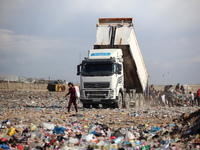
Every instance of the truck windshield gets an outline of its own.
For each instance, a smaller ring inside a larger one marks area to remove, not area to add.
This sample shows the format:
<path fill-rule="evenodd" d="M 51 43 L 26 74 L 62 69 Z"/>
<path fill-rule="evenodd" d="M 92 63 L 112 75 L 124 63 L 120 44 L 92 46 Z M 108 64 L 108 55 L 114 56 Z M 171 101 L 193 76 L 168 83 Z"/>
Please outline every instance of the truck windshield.
<path fill-rule="evenodd" d="M 113 74 L 114 72 L 114 64 L 112 63 L 103 63 L 105 64 L 97 63 L 90 63 L 92 64 L 88 63 L 89 64 L 85 63 L 87 64 L 83 64 L 81 74 L 83 76 L 109 76 Z"/>

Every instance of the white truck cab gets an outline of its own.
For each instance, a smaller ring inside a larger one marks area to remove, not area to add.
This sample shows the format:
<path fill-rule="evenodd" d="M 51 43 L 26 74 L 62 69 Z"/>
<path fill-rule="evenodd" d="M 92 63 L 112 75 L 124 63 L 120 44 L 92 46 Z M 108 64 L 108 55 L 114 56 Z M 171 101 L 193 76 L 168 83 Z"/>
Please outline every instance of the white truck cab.
<path fill-rule="evenodd" d="M 91 103 L 93 107 L 98 107 L 97 104 L 101 103 L 105 107 L 111 107 L 111 104 L 115 104 L 116 100 L 117 99 L 118 99 L 119 92 L 123 90 L 124 83 L 123 72 L 123 62 L 122 53 L 121 49 L 99 49 L 97 50 L 89 50 L 88 54 L 88 58 L 82 61 L 80 74 L 81 75 L 80 80 L 80 88 L 81 86 L 80 94 L 80 98 L 81 102 L 83 102 L 84 107 L 88 108 Z"/>

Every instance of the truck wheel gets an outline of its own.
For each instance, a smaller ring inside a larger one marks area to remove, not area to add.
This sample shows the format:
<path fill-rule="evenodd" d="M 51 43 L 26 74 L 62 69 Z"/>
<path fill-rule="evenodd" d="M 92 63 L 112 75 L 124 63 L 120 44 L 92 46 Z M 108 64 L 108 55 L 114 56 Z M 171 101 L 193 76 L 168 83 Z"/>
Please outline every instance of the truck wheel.
<path fill-rule="evenodd" d="M 130 104 L 130 94 L 128 93 L 127 92 L 126 97 L 124 104 L 125 104 L 125 108 L 129 108 Z"/>
<path fill-rule="evenodd" d="M 117 102 L 115 102 L 115 108 L 122 108 L 123 98 L 122 93 L 120 91 L 119 93 Z"/>
<path fill-rule="evenodd" d="M 83 104 L 83 107 L 86 108 L 90 108 L 90 105 L 88 104 Z"/>

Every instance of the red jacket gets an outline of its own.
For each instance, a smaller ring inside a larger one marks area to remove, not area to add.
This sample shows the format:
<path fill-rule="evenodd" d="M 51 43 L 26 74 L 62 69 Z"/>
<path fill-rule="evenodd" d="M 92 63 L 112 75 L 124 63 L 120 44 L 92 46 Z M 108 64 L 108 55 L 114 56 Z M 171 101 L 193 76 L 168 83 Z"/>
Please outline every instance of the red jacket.
<path fill-rule="evenodd" d="M 200 97 L 200 88 L 197 92 L 197 96 Z"/>
<path fill-rule="evenodd" d="M 70 99 L 76 99 L 75 93 L 76 91 L 74 87 L 70 88 L 69 87 L 69 91 L 67 95 L 71 94 L 70 97 Z"/>

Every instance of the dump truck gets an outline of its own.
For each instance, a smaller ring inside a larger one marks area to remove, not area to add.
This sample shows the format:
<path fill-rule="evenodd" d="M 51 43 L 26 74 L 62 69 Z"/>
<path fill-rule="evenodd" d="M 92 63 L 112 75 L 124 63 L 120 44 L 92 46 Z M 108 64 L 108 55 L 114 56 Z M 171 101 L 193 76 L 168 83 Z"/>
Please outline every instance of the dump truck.
<path fill-rule="evenodd" d="M 92 107 L 95 108 L 99 107 L 99 103 L 105 108 L 128 108 L 132 106 L 138 107 L 143 106 L 144 102 L 145 95 L 148 89 L 148 77 L 149 77 L 134 31 L 132 18 L 100 18 L 97 25 L 96 42 L 93 46 L 93 49 L 88 51 L 88 57 L 82 60 L 81 64 L 77 65 L 77 75 L 80 75 L 80 100 L 83 104 L 83 107 L 88 108 Z"/>
<path fill-rule="evenodd" d="M 47 87 L 47 88 L 49 91 L 64 92 L 66 91 L 66 83 L 64 83 L 64 82 L 60 80 L 55 80 L 57 81 L 49 81 Z"/>

